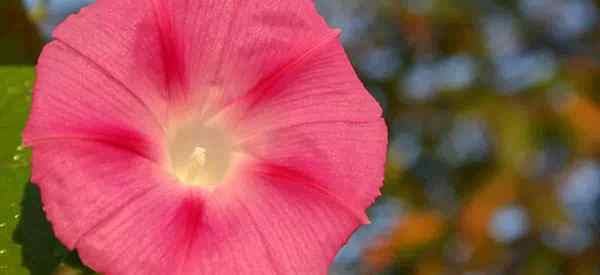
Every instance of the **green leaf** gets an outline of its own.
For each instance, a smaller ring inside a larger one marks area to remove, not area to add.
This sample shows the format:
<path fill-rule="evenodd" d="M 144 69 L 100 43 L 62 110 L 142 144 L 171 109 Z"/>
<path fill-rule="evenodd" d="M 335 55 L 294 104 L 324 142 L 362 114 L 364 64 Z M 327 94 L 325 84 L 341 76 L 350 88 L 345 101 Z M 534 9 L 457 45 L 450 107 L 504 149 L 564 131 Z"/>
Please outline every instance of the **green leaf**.
<path fill-rule="evenodd" d="M 21 265 L 23 250 L 21 246 L 15 242 L 15 231 L 22 220 L 22 202 L 29 179 L 28 152 L 21 147 L 21 134 L 26 118 L 31 100 L 31 90 L 34 74 L 33 69 L 29 68 L 7 67 L 0 67 L 0 274 L 29 274 L 26 268 Z"/>
<path fill-rule="evenodd" d="M 32 67 L 0 67 L 0 275 L 6 274 L 14 275 L 29 274 L 36 275 L 59 274 L 90 274 L 91 272 L 82 266 L 76 254 L 68 251 L 54 237 L 51 226 L 45 218 L 38 189 L 33 185 L 29 183 L 30 173 L 30 152 L 22 146 L 21 134 L 29 111 L 31 100 L 31 90 L 35 74 Z"/>

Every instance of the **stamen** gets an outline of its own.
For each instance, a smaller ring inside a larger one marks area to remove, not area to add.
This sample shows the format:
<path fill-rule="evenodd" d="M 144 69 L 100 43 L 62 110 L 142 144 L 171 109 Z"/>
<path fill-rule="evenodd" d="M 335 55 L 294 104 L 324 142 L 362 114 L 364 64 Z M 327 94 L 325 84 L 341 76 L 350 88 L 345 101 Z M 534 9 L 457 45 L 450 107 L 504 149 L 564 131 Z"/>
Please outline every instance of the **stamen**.
<path fill-rule="evenodd" d="M 190 122 L 176 128 L 172 128 L 168 133 L 168 164 L 172 174 L 184 185 L 192 187 L 201 187 L 210 189 L 218 185 L 224 181 L 227 174 L 233 164 L 232 159 L 233 142 L 230 136 L 225 133 L 220 127 L 209 127 L 199 122 Z"/>
<path fill-rule="evenodd" d="M 206 173 L 205 169 L 206 161 L 206 149 L 202 147 L 195 147 L 193 152 L 190 157 L 187 167 L 185 168 L 184 175 L 182 181 L 194 185 L 202 173 Z"/>

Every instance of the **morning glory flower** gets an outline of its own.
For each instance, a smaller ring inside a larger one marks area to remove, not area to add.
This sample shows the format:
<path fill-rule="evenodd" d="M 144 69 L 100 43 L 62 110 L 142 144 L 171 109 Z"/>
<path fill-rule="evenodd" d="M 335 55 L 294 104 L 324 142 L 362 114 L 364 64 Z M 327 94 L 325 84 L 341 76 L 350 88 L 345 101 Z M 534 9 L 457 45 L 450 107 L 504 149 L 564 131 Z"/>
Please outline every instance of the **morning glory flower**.
<path fill-rule="evenodd" d="M 364 211 L 380 193 L 387 145 L 387 131 L 379 106 L 358 79 L 339 41 L 339 31 L 329 28 L 310 0 L 98 0 L 58 26 L 39 59 L 31 113 L 24 134 L 24 143 L 32 149 L 32 181 L 39 186 L 45 211 L 58 238 L 70 249 L 76 249 L 85 263 L 99 273 L 110 274 L 324 274 L 336 253 L 356 228 L 369 221 Z"/>

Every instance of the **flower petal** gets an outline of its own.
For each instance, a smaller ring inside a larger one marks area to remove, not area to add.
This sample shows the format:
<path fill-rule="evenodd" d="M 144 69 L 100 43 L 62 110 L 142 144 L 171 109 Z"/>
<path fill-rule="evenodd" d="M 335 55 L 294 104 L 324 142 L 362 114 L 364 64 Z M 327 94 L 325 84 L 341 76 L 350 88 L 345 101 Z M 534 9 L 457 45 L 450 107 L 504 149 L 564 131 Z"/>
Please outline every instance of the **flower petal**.
<path fill-rule="evenodd" d="M 242 172 L 244 176 L 219 186 L 210 194 L 198 189 L 184 188 L 147 160 L 120 148 L 89 141 L 67 142 L 53 142 L 34 145 L 34 182 L 39 182 L 46 212 L 59 238 L 71 248 L 76 248 L 84 262 L 98 272 L 108 275 L 131 274 L 213 274 L 217 275 L 226 274 L 326 274 L 328 266 L 337 252 L 360 223 L 359 219 L 337 200 L 316 189 L 305 187 L 310 186 L 308 177 L 248 161 Z"/>
<path fill-rule="evenodd" d="M 149 159 L 160 160 L 160 155 L 162 128 L 158 121 L 141 100 L 95 64 L 76 52 L 71 48 L 63 43 L 55 41 L 46 46 L 39 60 L 37 68 L 37 78 L 33 96 L 33 102 L 30 115 L 24 135 L 24 144 L 31 145 L 49 140 L 64 139 L 83 139 L 101 141 L 131 150 Z"/>
<path fill-rule="evenodd" d="M 286 169 L 312 179 L 310 187 L 318 189 L 326 195 L 333 196 L 366 224 L 368 220 L 364 217 L 363 211 L 371 205 L 380 194 L 379 189 L 383 183 L 387 144 L 387 129 L 382 118 L 376 121 L 363 123 L 349 122 L 316 122 L 270 131 L 268 136 L 254 143 L 246 145 L 255 157 L 279 169 Z M 298 182 L 295 184 L 304 184 L 307 182 Z"/>
<path fill-rule="evenodd" d="M 387 128 L 381 116 L 381 109 L 375 100 L 366 90 L 354 72 L 338 40 L 333 39 L 323 43 L 295 66 L 276 79 L 262 92 L 247 96 L 220 116 L 237 126 L 238 135 L 244 137 L 243 146 L 258 158 L 279 166 L 303 173 L 315 179 L 326 190 L 338 196 L 356 210 L 361 211 L 370 205 L 379 194 L 378 190 L 383 182 L 383 175 L 387 149 Z"/>
<path fill-rule="evenodd" d="M 80 255 L 84 263 L 91 267 L 97 272 L 108 275 L 136 274 L 151 275 L 184 274 L 206 274 L 204 273 L 188 273 L 182 272 L 189 263 L 190 246 L 198 237 L 200 229 L 204 224 L 204 194 L 180 188 L 173 181 L 170 186 L 165 186 L 152 190 L 138 199 L 128 204 L 116 214 L 107 219 L 83 236 L 77 246 Z M 204 249 L 212 249 L 210 246 Z"/>
<path fill-rule="evenodd" d="M 318 13 L 312 0 L 287 1 L 275 0 L 245 0 L 223 1 L 218 0 L 196 1 L 170 0 L 175 14 L 185 14 L 185 17 L 173 16 L 175 28 L 182 30 L 182 38 L 186 40 L 185 56 L 189 58 L 189 64 L 193 79 L 192 87 L 204 87 L 208 85 L 221 87 L 226 102 L 246 93 L 263 81 L 276 74 L 323 39 L 332 35 L 335 31 L 329 28 L 324 20 Z"/>
<path fill-rule="evenodd" d="M 105 274 L 194 274 L 213 275 L 232 274 L 257 275 L 268 274 L 327 274 L 327 268 L 339 249 L 359 224 L 358 220 L 337 203 L 315 191 L 293 183 L 300 178 L 283 177 L 275 170 L 273 174 L 263 170 L 260 176 L 247 175 L 244 182 L 238 182 L 219 188 L 209 196 L 190 195 L 186 198 L 163 197 L 157 193 L 145 197 L 129 205 L 124 211 L 83 238 L 80 248 L 83 261 Z"/>
<path fill-rule="evenodd" d="M 145 100 L 153 101 L 152 106 L 159 117 L 173 110 L 156 103 L 156 95 L 171 103 L 178 102 L 197 109 L 199 103 L 204 103 L 206 111 L 213 111 L 215 105 L 226 104 L 256 87 L 292 63 L 315 44 L 334 34 L 316 10 L 313 1 L 307 0 L 290 1 L 270 0 L 237 0 L 229 1 L 215 0 L 193 1 L 178 0 L 152 1 L 123 0 L 118 1 L 100 0 L 81 11 L 78 15 L 69 17 L 54 33 L 55 38 L 69 45 L 105 69 Z"/>
<path fill-rule="evenodd" d="M 141 100 L 160 121 L 164 125 L 166 121 L 168 109 L 166 97 L 168 93 L 165 86 L 166 72 L 163 64 L 160 34 L 156 25 L 156 19 L 153 14 L 151 1 L 123 0 L 119 1 L 101 0 L 84 8 L 77 14 L 71 15 L 53 31 L 54 38 L 70 48 L 93 64 Z"/>
<path fill-rule="evenodd" d="M 44 208 L 58 238 L 72 250 L 87 232 L 93 231 L 100 223 L 111 218 L 128 205 L 153 190 L 164 190 L 164 186 L 172 185 L 179 186 L 174 181 L 165 175 L 162 169 L 152 162 L 126 149 L 119 147 L 98 142 L 79 140 L 55 140 L 34 144 L 32 152 L 32 181 L 40 187 Z"/>
<path fill-rule="evenodd" d="M 360 224 L 354 216 L 333 200 L 312 189 L 307 189 L 302 185 L 295 184 L 300 178 L 289 177 L 276 171 L 263 170 L 254 176 L 244 177 L 245 181 L 223 188 L 220 193 L 210 197 L 206 204 L 206 220 L 200 228 L 198 238 L 192 245 L 185 270 L 180 274 L 240 274 L 251 275 L 272 274 L 327 274 L 327 269 L 340 247 L 346 242 L 350 235 Z"/>
<path fill-rule="evenodd" d="M 270 130 L 297 124 L 304 124 L 314 122 L 364 122 L 375 121 L 381 118 L 382 112 L 381 108 L 372 96 L 367 91 L 355 73 L 339 41 L 338 36 L 332 36 L 318 44 L 292 66 L 258 90 L 232 105 L 229 112 L 241 116 L 241 121 L 237 122 L 244 135 L 263 133 Z"/>

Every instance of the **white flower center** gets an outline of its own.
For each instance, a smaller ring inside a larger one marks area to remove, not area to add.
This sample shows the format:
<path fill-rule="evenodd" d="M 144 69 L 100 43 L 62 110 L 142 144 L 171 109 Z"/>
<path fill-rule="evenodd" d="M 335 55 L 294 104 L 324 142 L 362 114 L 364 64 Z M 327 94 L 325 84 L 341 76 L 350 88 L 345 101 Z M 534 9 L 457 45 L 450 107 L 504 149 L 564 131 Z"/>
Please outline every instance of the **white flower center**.
<path fill-rule="evenodd" d="M 182 127 L 171 129 L 168 140 L 168 147 L 171 173 L 175 176 L 186 186 L 194 186 L 213 187 L 222 182 L 225 178 L 232 165 L 233 143 L 231 139 L 222 129 L 200 124 L 190 123 Z"/>

